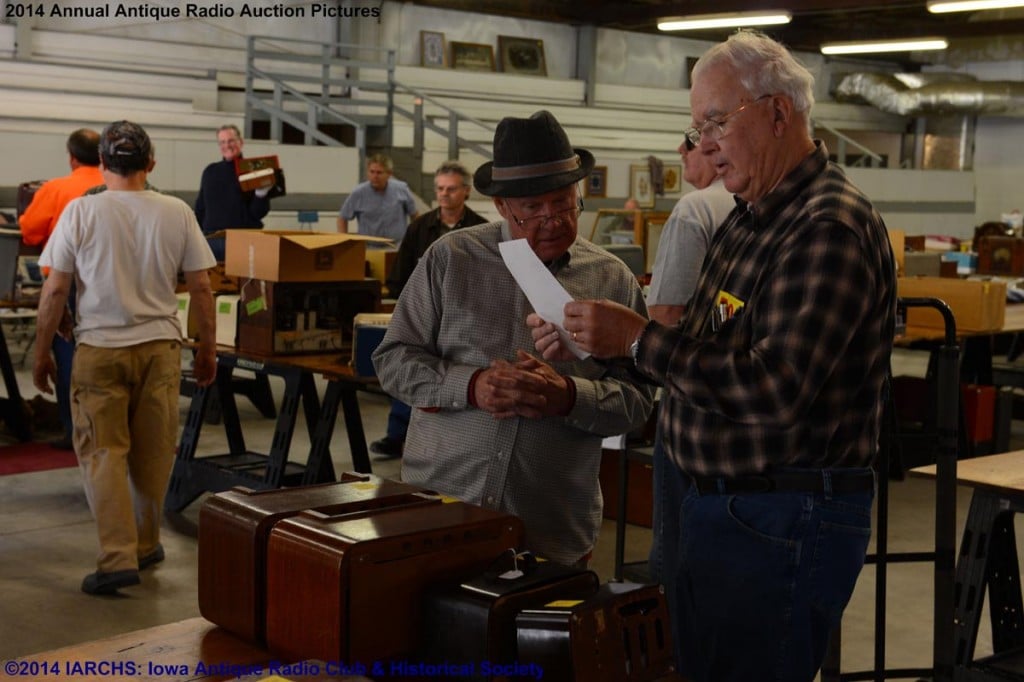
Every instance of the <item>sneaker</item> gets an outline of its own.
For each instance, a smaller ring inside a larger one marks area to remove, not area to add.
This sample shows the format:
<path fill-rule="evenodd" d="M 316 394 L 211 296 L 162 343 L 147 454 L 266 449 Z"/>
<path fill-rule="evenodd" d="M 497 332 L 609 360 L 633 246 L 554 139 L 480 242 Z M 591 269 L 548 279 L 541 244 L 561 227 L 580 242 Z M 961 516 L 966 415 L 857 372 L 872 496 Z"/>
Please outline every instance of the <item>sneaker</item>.
<path fill-rule="evenodd" d="M 97 571 L 86 576 L 81 585 L 81 591 L 91 595 L 107 595 L 116 593 L 119 588 L 141 584 L 140 578 L 137 570 L 121 570 L 123 571 L 103 572 Z"/>
<path fill-rule="evenodd" d="M 370 451 L 380 455 L 384 458 L 390 459 L 402 457 L 404 446 L 404 440 L 393 439 L 387 436 L 371 443 L 369 447 Z"/>
<path fill-rule="evenodd" d="M 165 558 L 164 548 L 158 544 L 154 550 L 145 556 L 138 558 L 138 569 L 143 570 L 163 561 Z"/>

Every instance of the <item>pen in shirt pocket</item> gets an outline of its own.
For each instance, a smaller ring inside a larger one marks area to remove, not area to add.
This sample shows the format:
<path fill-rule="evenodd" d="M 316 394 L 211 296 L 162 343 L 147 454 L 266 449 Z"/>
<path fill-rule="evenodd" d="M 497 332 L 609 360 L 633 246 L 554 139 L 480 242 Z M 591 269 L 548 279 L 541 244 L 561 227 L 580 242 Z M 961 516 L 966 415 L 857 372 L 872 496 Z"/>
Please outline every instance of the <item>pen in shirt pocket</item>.
<path fill-rule="evenodd" d="M 732 318 L 738 310 L 727 302 L 723 301 L 715 305 L 712 311 L 712 330 L 716 332 L 720 330 L 726 321 Z"/>
<path fill-rule="evenodd" d="M 715 331 L 718 331 L 723 325 L 728 318 L 728 307 L 726 303 L 721 302 L 716 306 L 714 319 L 716 320 Z"/>

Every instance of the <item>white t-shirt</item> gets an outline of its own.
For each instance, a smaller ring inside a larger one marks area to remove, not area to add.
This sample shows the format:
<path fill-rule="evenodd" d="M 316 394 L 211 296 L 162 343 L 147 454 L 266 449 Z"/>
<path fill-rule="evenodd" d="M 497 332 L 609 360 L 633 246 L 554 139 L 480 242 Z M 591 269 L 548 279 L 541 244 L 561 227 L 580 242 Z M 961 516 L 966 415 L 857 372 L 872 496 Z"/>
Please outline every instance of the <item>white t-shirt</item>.
<path fill-rule="evenodd" d="M 708 187 L 688 193 L 678 201 L 664 227 L 660 239 L 646 305 L 685 305 L 693 295 L 705 256 L 715 231 L 725 220 L 736 204 L 732 194 L 725 189 L 721 180 L 717 180 Z"/>
<path fill-rule="evenodd" d="M 151 191 L 109 191 L 76 199 L 66 206 L 40 258 L 40 264 L 62 272 L 74 273 L 77 290 L 76 341 L 100 347 L 123 347 L 160 339 L 181 339 L 182 334 L 176 313 L 177 301 L 175 291 L 179 272 L 204 270 L 214 266 L 216 261 L 190 207 L 179 199 Z"/>

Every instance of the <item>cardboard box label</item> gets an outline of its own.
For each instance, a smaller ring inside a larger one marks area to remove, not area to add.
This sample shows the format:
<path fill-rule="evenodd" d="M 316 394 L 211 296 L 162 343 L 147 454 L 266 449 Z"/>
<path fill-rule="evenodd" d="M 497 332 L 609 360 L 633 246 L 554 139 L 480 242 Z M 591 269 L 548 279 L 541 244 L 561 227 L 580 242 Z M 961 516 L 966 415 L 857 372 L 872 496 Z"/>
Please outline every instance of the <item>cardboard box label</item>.
<path fill-rule="evenodd" d="M 333 252 L 329 249 L 319 249 L 314 252 L 314 267 L 318 270 L 330 270 L 334 268 L 335 261 Z"/>

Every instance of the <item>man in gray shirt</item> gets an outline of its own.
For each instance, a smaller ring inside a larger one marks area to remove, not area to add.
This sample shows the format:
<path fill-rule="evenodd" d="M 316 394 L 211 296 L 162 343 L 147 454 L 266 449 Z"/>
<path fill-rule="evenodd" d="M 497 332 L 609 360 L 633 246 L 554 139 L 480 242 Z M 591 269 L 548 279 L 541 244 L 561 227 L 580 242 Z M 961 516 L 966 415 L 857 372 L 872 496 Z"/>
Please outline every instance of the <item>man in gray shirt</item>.
<path fill-rule="evenodd" d="M 526 547 L 563 564 L 586 564 L 597 539 L 603 508 L 598 479 L 602 437 L 631 431 L 644 424 L 652 406 L 653 387 L 636 384 L 627 368 L 586 359 L 548 364 L 527 353 L 534 343 L 524 320 L 534 310 L 501 259 L 500 243 L 522 238 L 573 298 L 608 298 L 646 315 L 640 287 L 624 263 L 603 249 L 577 237 L 577 222 L 581 208 L 576 183 L 589 175 L 595 160 L 587 150 L 573 149 L 564 130 L 550 113 L 541 111 L 528 119 L 505 118 L 499 125 L 494 140 L 494 159 L 475 171 L 474 187 L 492 199 L 503 220 L 450 232 L 436 241 L 419 261 L 398 302 L 388 332 L 372 358 L 384 390 L 414 407 L 403 456 L 402 479 L 476 504 L 513 513 L 525 521 Z"/>
<path fill-rule="evenodd" d="M 356 186 L 341 207 L 337 221 L 338 233 L 348 233 L 348 222 L 354 219 L 358 220 L 358 234 L 389 238 L 397 243 L 403 239 L 409 222 L 417 217 L 415 200 L 407 184 L 392 177 L 393 165 L 391 158 L 381 154 L 374 154 L 367 160 L 367 172 L 368 180 Z"/>

